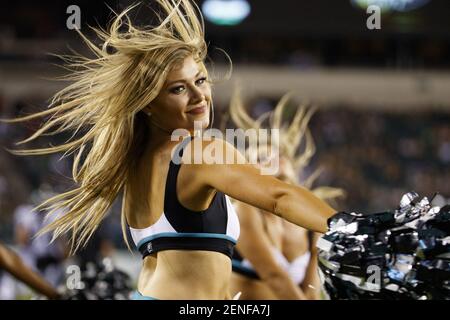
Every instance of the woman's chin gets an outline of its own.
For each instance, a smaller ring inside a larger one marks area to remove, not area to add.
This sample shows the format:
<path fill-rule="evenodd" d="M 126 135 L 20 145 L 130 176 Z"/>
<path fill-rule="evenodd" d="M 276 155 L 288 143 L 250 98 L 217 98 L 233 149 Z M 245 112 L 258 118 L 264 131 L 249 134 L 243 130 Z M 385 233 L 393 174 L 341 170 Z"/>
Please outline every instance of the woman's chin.
<path fill-rule="evenodd" d="M 209 118 L 207 114 L 204 115 L 204 116 L 193 119 L 192 123 L 192 127 L 194 130 L 198 130 L 200 129 L 202 130 L 207 129 L 210 123 Z"/>

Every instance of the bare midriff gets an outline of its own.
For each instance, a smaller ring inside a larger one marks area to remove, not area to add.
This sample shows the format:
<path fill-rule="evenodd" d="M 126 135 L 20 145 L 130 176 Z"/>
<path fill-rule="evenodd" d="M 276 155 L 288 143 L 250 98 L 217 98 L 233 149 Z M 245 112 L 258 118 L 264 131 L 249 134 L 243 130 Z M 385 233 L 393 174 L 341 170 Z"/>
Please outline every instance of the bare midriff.
<path fill-rule="evenodd" d="M 160 299 L 178 300 L 189 299 L 222 300 L 230 299 L 229 290 L 229 284 L 231 273 L 231 261 L 229 257 L 219 252 L 205 251 L 177 250 L 166 250 L 157 253 L 157 259 L 153 256 L 149 256 L 145 258 L 139 279 L 138 290 L 142 295 Z"/>

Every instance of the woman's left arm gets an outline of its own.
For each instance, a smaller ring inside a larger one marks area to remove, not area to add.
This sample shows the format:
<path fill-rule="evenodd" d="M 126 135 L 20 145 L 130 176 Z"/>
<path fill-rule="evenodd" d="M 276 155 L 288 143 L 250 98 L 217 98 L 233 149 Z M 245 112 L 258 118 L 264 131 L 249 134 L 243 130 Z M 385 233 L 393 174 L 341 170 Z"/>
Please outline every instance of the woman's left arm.
<path fill-rule="evenodd" d="M 216 139 L 211 142 L 212 150 L 223 151 L 223 158 L 228 161 L 221 163 L 211 163 L 193 164 L 196 168 L 194 178 L 205 188 L 212 188 L 220 191 L 235 199 L 274 214 L 294 224 L 313 231 L 325 233 L 328 229 L 327 221 L 336 211 L 306 188 L 286 183 L 270 175 L 264 175 L 253 165 L 247 162 L 240 152 L 227 142 Z M 187 154 L 182 156 L 188 158 Z"/>

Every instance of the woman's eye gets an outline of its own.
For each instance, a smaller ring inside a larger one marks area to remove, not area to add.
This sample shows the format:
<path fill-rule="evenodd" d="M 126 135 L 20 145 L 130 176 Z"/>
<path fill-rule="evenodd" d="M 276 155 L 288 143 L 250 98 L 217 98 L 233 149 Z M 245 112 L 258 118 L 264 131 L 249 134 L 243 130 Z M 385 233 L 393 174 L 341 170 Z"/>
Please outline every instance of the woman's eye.
<path fill-rule="evenodd" d="M 176 94 L 181 94 L 184 90 L 185 92 L 185 86 L 178 86 L 171 89 L 170 90 L 171 93 Z M 195 84 L 198 86 L 204 84 L 207 80 L 206 76 L 201 78 L 195 81 Z"/>
<path fill-rule="evenodd" d="M 170 91 L 175 94 L 178 94 L 183 92 L 184 90 L 184 86 L 177 86 L 179 87 L 172 88 Z"/>
<path fill-rule="evenodd" d="M 206 77 L 203 77 L 201 78 L 196 81 L 197 85 L 200 85 L 206 82 Z"/>

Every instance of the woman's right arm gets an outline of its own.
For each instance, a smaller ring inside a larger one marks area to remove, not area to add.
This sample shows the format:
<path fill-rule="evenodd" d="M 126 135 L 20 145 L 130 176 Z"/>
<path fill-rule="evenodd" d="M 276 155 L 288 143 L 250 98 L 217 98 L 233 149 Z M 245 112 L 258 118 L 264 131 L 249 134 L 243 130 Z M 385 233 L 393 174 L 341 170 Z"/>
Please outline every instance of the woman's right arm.
<path fill-rule="evenodd" d="M 309 263 L 306 272 L 305 277 L 301 285 L 301 287 L 307 298 L 311 300 L 320 300 L 321 296 L 320 292 L 321 288 L 320 280 L 318 272 L 318 250 L 316 245 L 320 235 L 318 233 L 314 233 L 311 240 L 312 242 L 310 245 L 310 252 L 311 254 Z"/>
<path fill-rule="evenodd" d="M 235 205 L 238 213 L 241 229 L 239 240 L 236 247 L 240 254 L 250 261 L 259 277 L 269 286 L 275 296 L 279 299 L 285 300 L 292 299 L 307 299 L 302 291 L 291 279 L 289 275 L 279 264 L 276 260 L 272 252 L 270 242 L 265 232 L 262 220 L 261 215 L 256 208 L 240 202 Z"/>
<path fill-rule="evenodd" d="M 201 180 L 202 184 L 218 190 L 238 200 L 266 211 L 271 212 L 297 225 L 316 232 L 325 233 L 327 230 L 327 219 L 335 213 L 336 211 L 305 188 L 288 184 L 269 175 L 262 175 L 254 165 L 246 163 L 245 158 L 230 144 L 224 140 L 216 139 L 209 143 L 214 144 L 211 148 L 222 148 L 225 159 L 235 159 L 234 163 L 228 164 L 206 164 L 206 163 L 194 165 L 199 167 L 194 171 L 198 174 L 196 178 Z"/>

